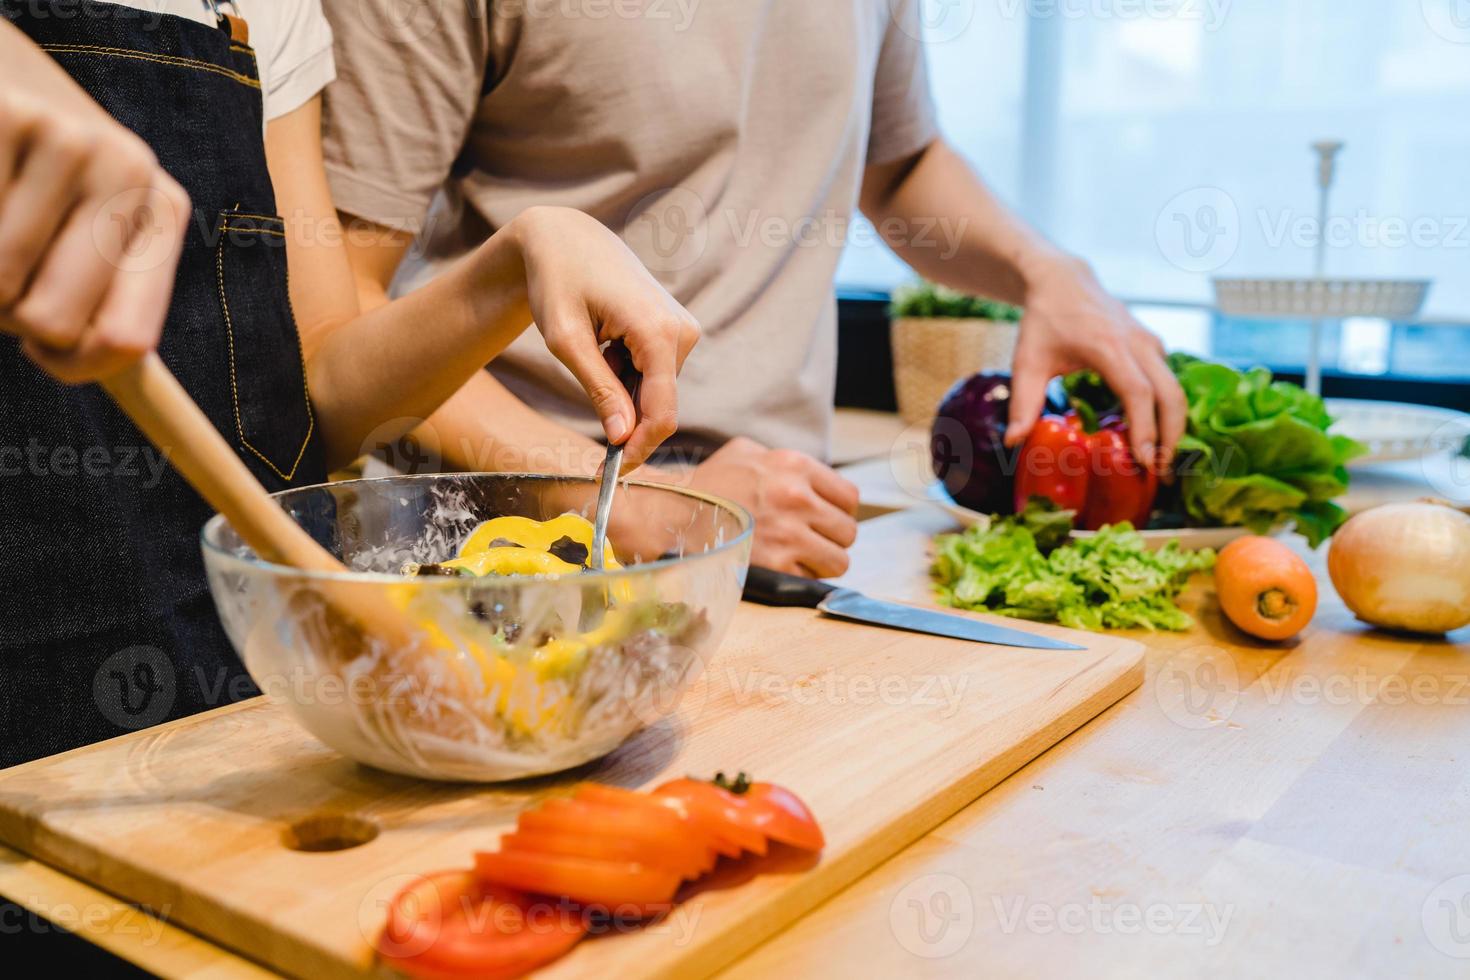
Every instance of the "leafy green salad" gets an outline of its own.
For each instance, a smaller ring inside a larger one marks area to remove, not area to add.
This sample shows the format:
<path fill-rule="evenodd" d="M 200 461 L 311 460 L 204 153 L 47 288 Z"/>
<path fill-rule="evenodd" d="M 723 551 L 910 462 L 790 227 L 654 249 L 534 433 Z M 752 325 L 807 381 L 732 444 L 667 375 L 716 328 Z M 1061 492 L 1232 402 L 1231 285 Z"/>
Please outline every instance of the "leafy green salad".
<path fill-rule="evenodd" d="M 942 602 L 953 607 L 1042 621 L 1055 621 L 1069 627 L 1096 630 L 1111 628 L 1186 630 L 1193 622 L 1174 602 L 1192 573 L 1213 567 L 1215 555 L 1211 548 L 1188 552 L 1172 540 L 1156 551 L 1148 552 L 1143 538 L 1126 522 L 1105 527 L 1090 537 L 1069 540 L 1074 512 L 1052 509 L 1034 497 L 1021 514 L 996 518 L 958 533 L 938 536 L 932 570 Z"/>

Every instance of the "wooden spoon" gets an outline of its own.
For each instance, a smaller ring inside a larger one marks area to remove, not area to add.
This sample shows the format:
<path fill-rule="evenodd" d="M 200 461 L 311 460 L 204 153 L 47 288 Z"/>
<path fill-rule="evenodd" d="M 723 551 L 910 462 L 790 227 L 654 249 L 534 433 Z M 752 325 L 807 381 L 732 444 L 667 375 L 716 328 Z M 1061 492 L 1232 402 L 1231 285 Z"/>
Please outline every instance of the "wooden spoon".
<path fill-rule="evenodd" d="M 102 387 L 188 482 L 227 519 L 243 540 L 263 559 L 310 572 L 341 573 L 349 570 L 299 526 L 268 494 L 155 352 L 150 353 L 125 369 L 101 382 Z M 315 584 L 335 608 L 355 621 L 368 635 L 390 643 L 413 644 L 416 630 L 408 620 L 373 590 L 355 588 L 345 583 L 322 581 Z"/>

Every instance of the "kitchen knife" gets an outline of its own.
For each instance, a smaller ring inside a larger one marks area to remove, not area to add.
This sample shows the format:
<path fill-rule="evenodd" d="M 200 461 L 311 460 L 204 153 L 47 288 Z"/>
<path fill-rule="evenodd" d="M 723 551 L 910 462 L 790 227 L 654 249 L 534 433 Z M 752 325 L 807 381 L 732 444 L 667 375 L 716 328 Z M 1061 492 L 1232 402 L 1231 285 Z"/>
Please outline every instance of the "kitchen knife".
<path fill-rule="evenodd" d="M 795 576 L 758 566 L 750 566 L 742 599 L 766 605 L 814 608 L 829 616 L 903 630 L 992 644 L 1051 650 L 1084 650 L 1081 646 L 957 615 L 928 610 L 895 602 L 870 598 L 860 593 L 824 582 Z"/>

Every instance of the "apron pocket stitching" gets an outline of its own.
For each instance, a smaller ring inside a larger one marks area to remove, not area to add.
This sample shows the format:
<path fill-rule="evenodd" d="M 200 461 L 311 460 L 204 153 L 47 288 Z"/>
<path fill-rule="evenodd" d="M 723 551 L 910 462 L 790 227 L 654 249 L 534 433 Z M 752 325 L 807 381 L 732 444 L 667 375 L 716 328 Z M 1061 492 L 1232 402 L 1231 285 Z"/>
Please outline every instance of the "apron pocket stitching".
<path fill-rule="evenodd" d="M 223 213 L 224 221 L 233 218 L 246 218 L 268 223 L 275 229 L 284 229 L 284 219 L 278 216 L 260 214 L 231 210 Z"/>
<path fill-rule="evenodd" d="M 309 446 L 315 423 L 308 388 L 303 387 L 308 423 L 307 432 L 289 470 L 285 471 L 252 444 L 245 434 L 241 415 L 236 360 L 234 329 L 225 287 L 224 260 L 225 238 L 222 234 L 216 247 L 216 269 L 219 295 L 222 307 L 228 348 L 232 404 L 237 432 L 243 446 L 268 466 L 275 474 L 288 483 L 292 480 Z M 284 237 L 284 233 L 268 229 L 235 227 L 231 228 L 226 220 L 221 223 L 221 231 L 230 230 L 268 234 Z M 280 219 L 240 214 L 244 217 L 255 217 L 279 221 Z M 304 354 L 303 356 L 303 380 L 305 376 Z M 227 216 L 237 212 L 223 212 Z"/>
<path fill-rule="evenodd" d="M 257 234 L 268 235 L 282 238 L 286 237 L 284 232 L 263 228 L 246 227 L 239 225 L 233 225 L 226 223 L 222 223 L 219 227 L 221 231 L 232 231 L 253 234 Z"/>

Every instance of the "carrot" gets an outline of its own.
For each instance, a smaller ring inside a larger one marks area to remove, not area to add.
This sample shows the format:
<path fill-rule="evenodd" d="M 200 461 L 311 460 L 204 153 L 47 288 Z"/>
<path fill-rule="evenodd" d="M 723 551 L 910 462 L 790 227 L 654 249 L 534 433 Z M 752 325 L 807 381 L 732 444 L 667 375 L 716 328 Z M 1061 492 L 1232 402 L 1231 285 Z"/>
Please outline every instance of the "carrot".
<path fill-rule="evenodd" d="M 1222 610 L 1232 623 L 1244 632 L 1263 639 L 1280 640 L 1294 636 L 1304 628 L 1314 615 L 1317 604 L 1317 584 L 1309 567 L 1296 553 L 1276 539 L 1260 536 L 1248 536 L 1234 540 L 1219 552 L 1214 571 L 1216 588 Z"/>

